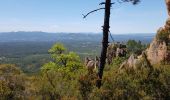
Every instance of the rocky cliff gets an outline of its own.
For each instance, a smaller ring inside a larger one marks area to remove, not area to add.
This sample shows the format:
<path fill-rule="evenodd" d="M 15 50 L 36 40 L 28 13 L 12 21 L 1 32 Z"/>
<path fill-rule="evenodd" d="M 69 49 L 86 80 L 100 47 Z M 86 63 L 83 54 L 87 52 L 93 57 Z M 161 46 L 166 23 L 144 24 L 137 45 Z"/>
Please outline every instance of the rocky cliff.
<path fill-rule="evenodd" d="M 155 37 L 146 51 L 143 51 L 142 55 L 141 55 L 136 58 L 135 57 L 133 54 L 129 57 L 129 59 L 123 62 L 119 69 L 121 70 L 122 69 L 138 69 L 144 67 L 150 67 L 151 65 L 160 64 L 170 64 L 170 0 L 165 0 L 167 6 L 168 16 L 169 17 L 166 22 L 165 25 L 158 30 L 156 35 Z"/>
<path fill-rule="evenodd" d="M 149 47 L 146 51 L 148 60 L 149 60 L 151 64 L 158 64 L 163 63 L 167 62 L 165 63 L 170 63 L 170 0 L 164 0 L 166 1 L 167 9 L 169 17 L 166 22 L 165 25 L 158 30 L 156 35 L 154 39 L 151 43 Z"/>
<path fill-rule="evenodd" d="M 170 44 L 169 46 L 170 42 L 169 44 L 170 37 L 169 39 L 170 32 L 166 33 L 164 33 L 164 30 L 166 30 L 166 28 L 163 28 L 162 30 L 158 32 L 156 37 L 154 39 L 150 45 L 150 46 L 146 51 L 148 60 L 149 60 L 151 64 L 157 64 L 166 63 L 170 63 Z M 165 35 L 167 36 L 162 36 Z"/>

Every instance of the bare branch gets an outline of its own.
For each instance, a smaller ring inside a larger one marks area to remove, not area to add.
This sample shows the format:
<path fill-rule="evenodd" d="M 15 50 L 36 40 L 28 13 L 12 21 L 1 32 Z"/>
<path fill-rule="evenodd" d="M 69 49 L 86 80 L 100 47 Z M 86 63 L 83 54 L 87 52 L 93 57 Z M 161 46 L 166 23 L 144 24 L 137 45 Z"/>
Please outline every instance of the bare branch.
<path fill-rule="evenodd" d="M 120 3 L 126 2 L 130 2 L 134 5 L 138 4 L 140 1 L 141 0 L 116 0 Z"/>
<path fill-rule="evenodd" d="M 91 11 L 85 15 L 83 13 L 83 18 L 86 18 L 88 15 L 97 11 L 105 9 L 106 8 L 101 8 Z"/>
<path fill-rule="evenodd" d="M 102 2 L 98 5 L 104 5 L 105 3 L 106 2 Z"/>

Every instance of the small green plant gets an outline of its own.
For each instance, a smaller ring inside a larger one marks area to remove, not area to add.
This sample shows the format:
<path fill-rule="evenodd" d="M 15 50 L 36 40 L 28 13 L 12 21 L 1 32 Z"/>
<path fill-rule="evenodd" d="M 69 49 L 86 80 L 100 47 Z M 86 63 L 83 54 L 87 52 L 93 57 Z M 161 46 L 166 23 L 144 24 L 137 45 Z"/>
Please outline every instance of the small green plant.
<path fill-rule="evenodd" d="M 166 29 L 162 29 L 164 30 L 159 31 L 156 37 L 160 42 L 164 42 L 168 44 L 170 41 L 169 39 L 170 31 Z"/>

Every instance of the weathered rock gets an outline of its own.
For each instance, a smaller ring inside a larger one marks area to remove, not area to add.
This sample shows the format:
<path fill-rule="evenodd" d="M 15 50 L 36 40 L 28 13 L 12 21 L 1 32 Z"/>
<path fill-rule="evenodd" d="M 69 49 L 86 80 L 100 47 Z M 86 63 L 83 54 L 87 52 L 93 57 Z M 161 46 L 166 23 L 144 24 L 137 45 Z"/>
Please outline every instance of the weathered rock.
<path fill-rule="evenodd" d="M 159 29 L 157 32 L 156 36 L 152 42 L 151 43 L 149 47 L 146 51 L 147 51 L 147 56 L 149 60 L 151 63 L 152 64 L 161 64 L 163 61 L 163 63 L 165 62 L 169 62 L 170 64 L 170 20 L 169 17 L 164 27 Z"/>
<path fill-rule="evenodd" d="M 165 42 L 161 42 L 161 44 L 157 39 L 153 39 L 155 40 L 150 44 L 150 46 L 147 50 L 147 54 L 148 60 L 149 60 L 151 64 L 159 64 L 164 61 L 166 61 L 166 60 L 168 56 L 167 44 Z"/>
<path fill-rule="evenodd" d="M 111 64 L 112 60 L 116 57 L 125 57 L 127 52 L 126 49 L 126 45 L 125 45 L 118 43 L 113 43 L 109 44 L 109 45 L 107 49 L 107 63 L 110 64 Z"/>
<path fill-rule="evenodd" d="M 134 56 L 134 54 L 131 55 L 128 60 L 124 61 L 120 67 L 119 66 L 119 70 L 125 69 L 128 70 L 134 70 L 144 68 L 150 67 L 150 63 L 147 58 L 145 52 L 143 52 L 142 55 L 141 55 L 137 57 Z"/>
<path fill-rule="evenodd" d="M 157 32 L 156 36 L 153 41 L 150 45 L 150 46 L 147 50 L 147 55 L 148 59 L 151 63 L 152 64 L 161 64 L 161 62 L 170 62 L 170 0 L 164 0 L 166 1 L 167 9 L 169 17 L 166 22 L 164 26 L 165 27 L 160 28 Z"/>
<path fill-rule="evenodd" d="M 99 64 L 99 58 L 97 57 L 94 59 L 92 59 L 88 57 L 86 57 L 85 60 L 85 65 L 87 69 L 89 72 L 94 72 L 92 71 L 97 70 L 97 68 Z"/>

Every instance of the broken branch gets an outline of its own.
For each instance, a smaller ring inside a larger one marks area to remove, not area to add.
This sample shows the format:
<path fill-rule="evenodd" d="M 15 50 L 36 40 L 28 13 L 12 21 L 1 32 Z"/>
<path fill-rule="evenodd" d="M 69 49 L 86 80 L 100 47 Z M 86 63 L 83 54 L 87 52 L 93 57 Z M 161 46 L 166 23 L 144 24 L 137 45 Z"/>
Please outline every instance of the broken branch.
<path fill-rule="evenodd" d="M 97 11 L 105 9 L 106 8 L 101 8 L 91 11 L 85 15 L 83 13 L 83 18 L 86 18 L 88 15 Z"/>
<path fill-rule="evenodd" d="M 105 3 L 106 2 L 102 2 L 98 5 L 104 5 Z"/>

